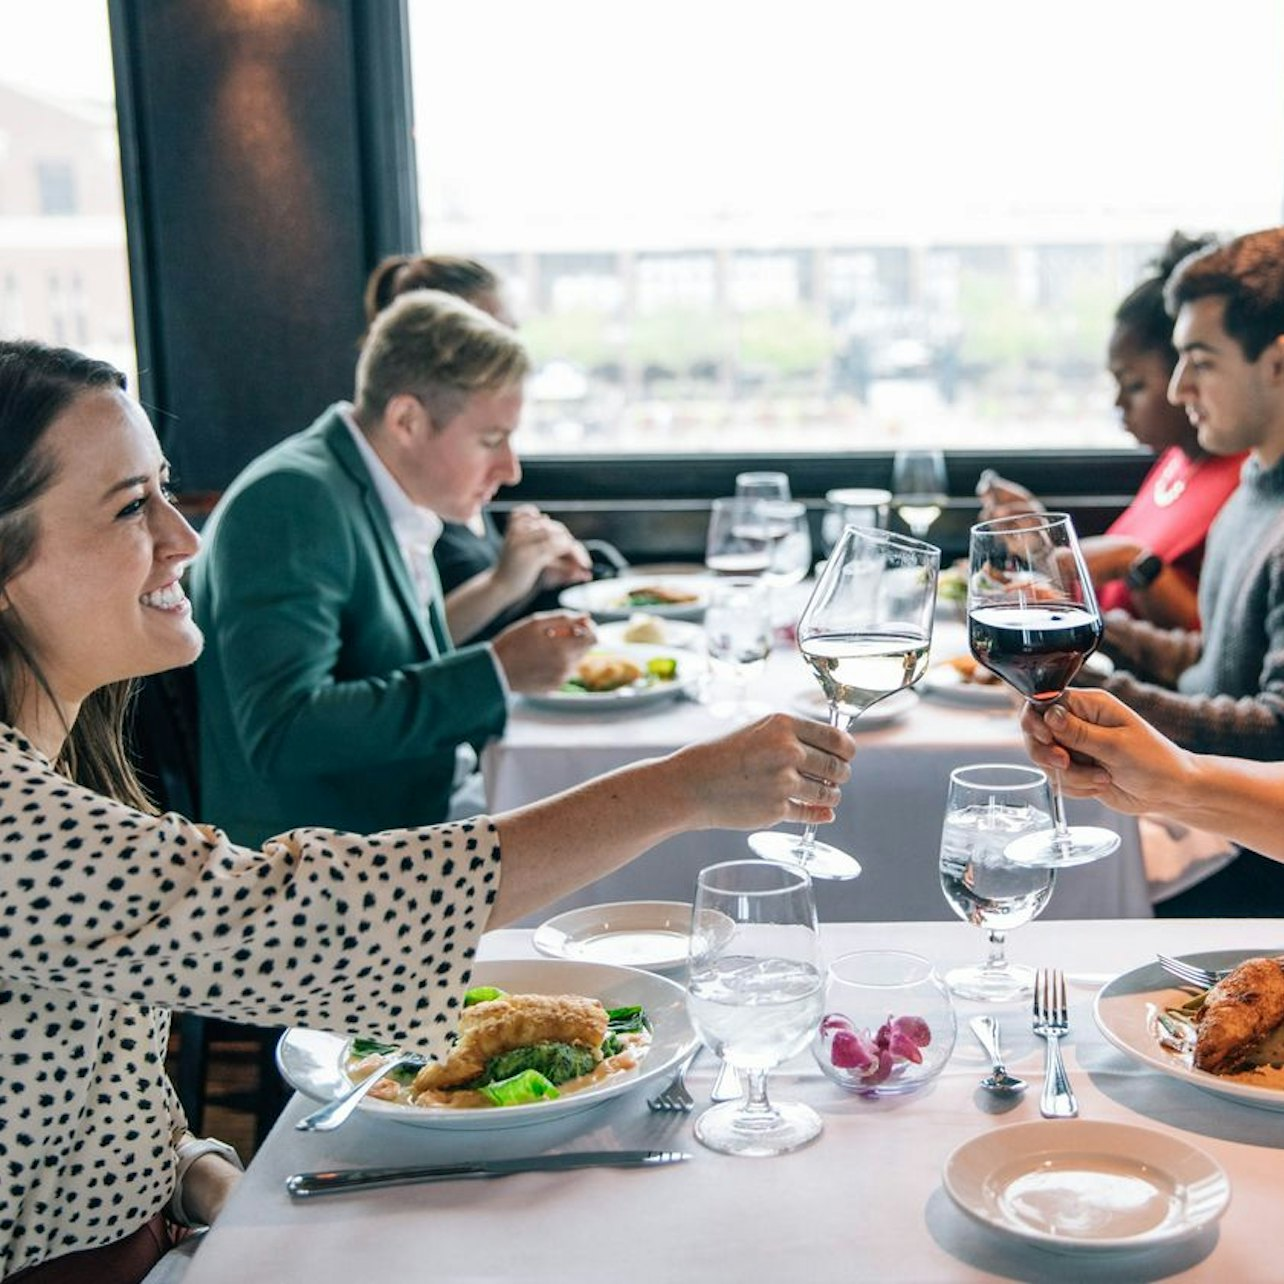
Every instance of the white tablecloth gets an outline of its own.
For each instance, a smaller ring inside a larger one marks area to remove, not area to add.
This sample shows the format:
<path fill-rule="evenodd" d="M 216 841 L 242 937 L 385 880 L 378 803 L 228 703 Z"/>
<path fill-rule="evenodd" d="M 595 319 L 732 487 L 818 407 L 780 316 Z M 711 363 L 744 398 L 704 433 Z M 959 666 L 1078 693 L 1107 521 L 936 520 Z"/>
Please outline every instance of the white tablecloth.
<path fill-rule="evenodd" d="M 1278 948 L 1284 940 L 1284 920 L 1035 923 L 1016 934 L 1022 958 L 1068 969 L 1072 1030 L 1062 1045 L 1083 1118 L 1185 1133 L 1227 1169 L 1233 1200 L 1219 1226 L 1171 1248 L 1086 1259 L 1055 1255 L 1001 1237 L 960 1214 L 940 1186 L 941 1167 L 953 1148 L 987 1130 L 1037 1120 L 1041 1053 L 1024 1007 L 996 1008 L 1011 1069 L 1032 1081 L 1032 1090 L 1005 1108 L 976 1089 L 984 1061 L 964 1022 L 979 1005 L 959 1005 L 960 1039 L 943 1076 L 920 1094 L 875 1103 L 841 1093 L 806 1057 L 772 1078 L 774 1094 L 808 1100 L 825 1118 L 823 1137 L 798 1153 L 768 1160 L 733 1159 L 706 1151 L 692 1138 L 692 1116 L 651 1115 L 637 1092 L 561 1124 L 463 1136 L 355 1118 L 335 1134 L 298 1134 L 292 1125 L 308 1106 L 298 1098 L 289 1106 L 195 1260 L 184 1284 L 469 1281 L 576 1284 L 612 1276 L 675 1284 L 685 1281 L 978 1281 L 1264 1281 L 1284 1278 L 1276 1227 L 1284 1162 L 1284 1115 L 1233 1104 L 1139 1066 L 1107 1045 L 1090 1016 L 1095 989 L 1109 976 L 1149 961 L 1157 948 L 1170 952 L 1232 947 Z M 672 1148 L 694 1152 L 693 1162 L 660 1172 L 598 1170 L 402 1188 L 292 1204 L 282 1186 L 291 1171 L 380 1163 L 436 1162 L 472 1155 L 627 1147 Z M 827 925 L 824 936 L 829 955 L 893 942 L 927 955 L 943 967 L 978 956 L 982 934 L 963 924 Z M 482 942 L 487 958 L 529 955 L 528 934 L 500 931 Z M 689 1079 L 702 1107 L 710 1084 L 711 1061 L 703 1057 Z"/>
<path fill-rule="evenodd" d="M 951 769 L 970 762 L 1029 762 L 1020 740 L 1014 705 L 966 706 L 925 695 L 904 722 L 858 733 L 858 755 L 835 822 L 821 831 L 823 837 L 857 856 L 864 870 L 857 881 L 825 883 L 817 892 L 821 918 L 830 921 L 933 920 L 954 916 L 941 894 L 936 869 L 948 779 Z M 724 733 L 730 728 L 697 702 L 682 699 L 618 714 L 574 715 L 516 702 L 503 739 L 490 745 L 483 756 L 488 808 L 495 812 L 523 805 L 630 762 Z M 1046 918 L 1150 917 L 1151 911 L 1136 822 L 1091 803 L 1069 802 L 1069 819 L 1115 829 L 1124 839 L 1119 853 L 1105 862 L 1061 872 Z M 622 900 L 689 900 L 700 868 L 747 854 L 743 835 L 724 830 L 682 836 L 665 842 L 621 870 L 578 891 L 547 911 Z M 776 650 L 749 695 L 774 708 L 788 710 L 795 695 L 815 693 L 815 684 L 795 651 Z M 934 654 L 957 654 L 967 649 L 962 627 L 948 622 L 938 624 Z"/>

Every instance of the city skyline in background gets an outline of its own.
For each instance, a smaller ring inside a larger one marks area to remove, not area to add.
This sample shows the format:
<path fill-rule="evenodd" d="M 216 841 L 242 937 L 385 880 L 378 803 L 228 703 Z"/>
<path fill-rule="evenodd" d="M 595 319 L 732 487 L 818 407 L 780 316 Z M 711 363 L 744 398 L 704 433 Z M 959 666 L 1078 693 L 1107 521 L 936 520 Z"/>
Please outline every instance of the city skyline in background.
<path fill-rule="evenodd" d="M 904 11 L 799 0 L 782 21 L 657 0 L 638 18 L 577 0 L 478 9 L 409 0 L 423 248 L 480 256 L 507 276 L 537 365 L 523 437 L 527 450 L 877 449 L 909 439 L 954 444 L 1127 446 L 1100 363 L 1112 307 L 1173 228 L 1234 234 L 1284 217 L 1284 86 L 1276 69 L 1284 42 L 1284 0 L 1228 0 L 1213 20 L 1192 0 L 1119 6 L 1088 0 L 1064 11 L 994 0 L 966 8 L 935 0 Z M 105 210 L 99 168 L 113 147 L 107 5 L 89 0 L 0 1 L 0 89 L 21 127 L 0 113 L 0 332 L 25 327 L 129 363 L 123 215 Z M 58 145 L 29 136 L 42 117 Z"/>

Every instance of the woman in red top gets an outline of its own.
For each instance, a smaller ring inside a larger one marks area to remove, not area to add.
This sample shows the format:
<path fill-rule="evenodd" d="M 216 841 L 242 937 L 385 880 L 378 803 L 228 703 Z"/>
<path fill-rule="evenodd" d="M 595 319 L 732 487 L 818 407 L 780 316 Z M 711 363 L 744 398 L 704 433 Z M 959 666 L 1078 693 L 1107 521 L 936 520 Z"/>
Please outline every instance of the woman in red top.
<path fill-rule="evenodd" d="M 1132 502 L 1104 534 L 1081 540 L 1102 610 L 1120 609 L 1163 627 L 1198 628 L 1197 587 L 1207 530 L 1222 505 L 1237 486 L 1244 455 L 1217 457 L 1202 451 L 1184 409 L 1169 402 L 1166 391 L 1178 358 L 1172 343 L 1172 322 L 1163 305 L 1163 286 L 1178 261 L 1211 244 L 1211 238 L 1191 239 L 1176 233 L 1150 275 L 1118 307 L 1108 350 L 1108 366 L 1118 388 L 1116 400 L 1125 427 L 1141 444 L 1159 455 Z M 984 519 L 1043 507 L 1026 489 L 987 470 L 977 485 Z"/>

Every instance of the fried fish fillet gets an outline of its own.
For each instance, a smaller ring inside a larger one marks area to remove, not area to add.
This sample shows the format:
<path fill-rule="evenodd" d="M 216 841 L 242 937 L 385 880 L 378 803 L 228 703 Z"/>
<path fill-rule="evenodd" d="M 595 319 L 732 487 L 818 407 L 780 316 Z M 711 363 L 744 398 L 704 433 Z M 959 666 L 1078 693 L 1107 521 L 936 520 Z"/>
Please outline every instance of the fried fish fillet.
<path fill-rule="evenodd" d="M 603 654 L 590 654 L 580 661 L 577 670 L 578 679 L 586 689 L 593 692 L 611 691 L 630 684 L 642 677 L 643 671 L 638 665 L 625 657 Z"/>
<path fill-rule="evenodd" d="M 490 1058 L 509 1050 L 548 1041 L 581 1045 L 598 1053 L 607 1034 L 608 1015 L 599 1000 L 577 995 L 511 995 L 467 1007 L 461 1016 L 458 1041 L 447 1062 L 426 1065 L 415 1078 L 412 1091 L 416 1094 L 432 1089 L 447 1089 L 467 1083 L 479 1077 Z"/>
<path fill-rule="evenodd" d="M 1197 1068 L 1213 1073 L 1230 1073 L 1237 1069 L 1271 1031 L 1284 1022 L 1284 971 L 1279 958 L 1253 958 L 1246 961 L 1210 990 L 1196 1025 L 1197 1035 L 1193 1062 Z"/>

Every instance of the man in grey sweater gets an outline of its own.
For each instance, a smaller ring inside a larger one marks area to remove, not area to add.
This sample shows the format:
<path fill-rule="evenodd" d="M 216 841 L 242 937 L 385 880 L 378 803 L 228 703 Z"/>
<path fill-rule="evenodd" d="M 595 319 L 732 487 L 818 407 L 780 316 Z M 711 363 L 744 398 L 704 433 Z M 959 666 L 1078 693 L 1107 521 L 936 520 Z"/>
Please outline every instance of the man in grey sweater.
<path fill-rule="evenodd" d="M 1161 629 L 1124 617 L 1110 619 L 1105 645 L 1124 670 L 1108 681 L 1108 688 L 1170 737 L 1191 750 L 1268 760 L 1284 758 L 1284 228 L 1249 235 L 1188 260 L 1176 270 L 1167 288 L 1168 306 L 1176 315 L 1174 340 L 1179 356 L 1168 395 L 1186 408 L 1203 448 L 1218 455 L 1250 450 L 1241 482 L 1211 527 L 1198 594 L 1203 632 Z"/>
<path fill-rule="evenodd" d="M 1166 304 L 1175 317 L 1174 340 L 1179 356 L 1168 397 L 1186 408 L 1204 450 L 1223 455 L 1249 450 L 1241 481 L 1210 529 L 1199 589 L 1202 631 L 1166 630 L 1111 614 L 1104 646 L 1121 667 L 1105 686 L 1159 729 L 1189 750 L 1263 760 L 1284 759 L 1284 227 L 1244 236 L 1187 260 L 1176 269 L 1166 288 Z M 1253 858 L 1253 873 L 1270 866 Z M 1238 859 L 1224 874 L 1247 864 Z M 1235 912 L 1219 904 L 1213 912 Z"/>

